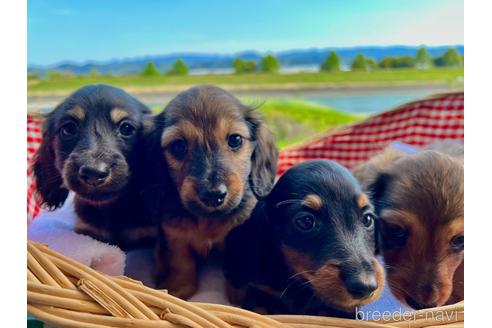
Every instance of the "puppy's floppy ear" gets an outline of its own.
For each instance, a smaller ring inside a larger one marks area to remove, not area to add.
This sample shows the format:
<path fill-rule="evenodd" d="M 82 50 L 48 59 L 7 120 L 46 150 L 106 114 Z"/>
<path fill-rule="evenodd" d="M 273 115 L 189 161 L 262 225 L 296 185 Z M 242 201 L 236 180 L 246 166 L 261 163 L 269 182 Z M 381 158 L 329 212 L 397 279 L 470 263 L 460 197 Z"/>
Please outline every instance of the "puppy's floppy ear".
<path fill-rule="evenodd" d="M 151 135 L 156 128 L 155 119 L 155 115 L 149 112 L 149 113 L 144 114 L 142 119 L 143 133 L 144 136 L 148 136 Z"/>
<path fill-rule="evenodd" d="M 275 177 L 277 172 L 278 150 L 275 145 L 275 139 L 273 135 L 261 120 L 259 113 L 250 108 L 245 108 L 245 118 L 249 125 L 252 132 L 252 136 L 256 143 L 255 149 L 252 156 L 252 166 L 249 178 L 249 182 L 253 192 L 257 198 L 263 198 L 270 192 L 273 187 Z"/>
<path fill-rule="evenodd" d="M 55 209 L 62 206 L 68 195 L 68 190 L 62 186 L 63 184 L 63 180 L 61 175 L 55 164 L 55 152 L 53 147 L 55 132 L 55 128 L 52 117 L 51 115 L 44 123 L 43 128 L 43 135 L 42 142 L 35 156 L 35 161 L 33 165 L 33 170 L 36 182 L 37 190 L 41 196 L 43 205 L 47 205 L 50 210 Z"/>
<path fill-rule="evenodd" d="M 380 172 L 371 183 L 367 186 L 367 191 L 370 197 L 373 202 L 375 207 L 378 214 L 383 206 L 386 205 L 385 198 L 385 194 L 392 179 L 392 176 L 388 173 L 384 172 Z"/>
<path fill-rule="evenodd" d="M 382 152 L 363 164 L 359 165 L 352 169 L 352 172 L 361 185 L 364 191 L 368 191 L 370 185 L 374 183 L 378 179 L 380 175 L 388 171 L 388 170 L 393 163 L 404 156 L 403 152 L 390 148 L 388 148 Z"/>
<path fill-rule="evenodd" d="M 138 168 L 141 175 L 139 180 L 141 193 L 143 195 L 144 203 L 151 220 L 154 222 L 160 222 L 161 218 L 169 198 L 177 193 L 169 190 L 174 186 L 167 172 L 166 162 L 164 158 L 162 147 L 160 142 L 164 127 L 164 113 L 153 117 L 148 116 L 146 119 L 152 120 L 152 123 L 147 123 L 153 127 L 147 129 L 144 133 L 143 140 L 143 160 L 139 161 L 142 165 Z"/>
<path fill-rule="evenodd" d="M 369 185 L 367 191 L 373 203 L 375 210 L 377 218 L 376 217 L 375 234 L 375 243 L 376 247 L 375 252 L 376 255 L 380 254 L 383 248 L 383 241 L 382 236 L 383 222 L 379 216 L 383 208 L 388 205 L 387 200 L 385 195 L 387 192 L 392 179 L 391 175 L 384 172 L 380 172 L 375 178 Z"/>

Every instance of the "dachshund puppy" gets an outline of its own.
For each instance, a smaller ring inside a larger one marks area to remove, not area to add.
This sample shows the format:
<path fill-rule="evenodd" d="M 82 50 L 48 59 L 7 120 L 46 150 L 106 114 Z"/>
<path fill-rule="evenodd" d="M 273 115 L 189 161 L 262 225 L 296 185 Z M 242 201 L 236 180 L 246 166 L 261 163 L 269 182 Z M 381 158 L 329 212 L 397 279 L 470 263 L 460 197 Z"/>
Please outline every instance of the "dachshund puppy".
<path fill-rule="evenodd" d="M 204 258 L 216 246 L 220 246 L 230 230 L 248 219 L 257 201 L 256 197 L 266 195 L 273 187 L 278 155 L 273 136 L 261 121 L 257 112 L 243 105 L 229 93 L 215 86 L 204 85 L 192 88 L 177 95 L 155 119 L 156 129 L 150 142 L 148 178 L 149 185 L 145 197 L 153 214 L 161 222 L 162 235 L 156 251 L 156 282 L 158 287 L 168 289 L 171 294 L 183 298 L 191 297 L 197 289 L 197 258 Z"/>
<path fill-rule="evenodd" d="M 367 163 L 355 169 L 355 175 L 369 194 L 379 218 L 380 246 L 387 269 L 388 283 L 394 295 L 401 301 L 416 309 L 428 308 L 463 300 L 464 223 L 464 179 L 463 146 L 456 143 L 440 142 L 430 146 L 425 150 L 410 155 L 391 149 L 387 150 Z"/>
<path fill-rule="evenodd" d="M 327 315 L 354 318 L 356 307 L 370 303 L 378 298 L 383 288 L 384 277 L 382 268 L 375 258 L 375 218 L 371 205 L 355 179 L 349 171 L 335 162 L 326 160 L 315 160 L 302 163 L 288 170 L 279 180 L 269 195 L 258 203 L 250 219 L 232 231 L 226 239 L 224 267 L 229 299 L 247 309 L 270 314 L 288 314 Z"/>
<path fill-rule="evenodd" d="M 90 85 L 77 90 L 54 109 L 46 119 L 43 129 L 43 141 L 37 153 L 33 169 L 42 203 L 52 209 L 62 206 L 70 190 L 75 194 L 74 201 L 75 211 L 78 217 L 75 226 L 75 231 L 105 242 L 118 245 L 125 250 L 154 240 L 158 230 L 144 214 L 144 206 L 136 184 L 139 158 L 141 157 L 144 125 L 144 116 L 150 113 L 149 109 L 137 100 L 120 89 L 104 85 Z"/>

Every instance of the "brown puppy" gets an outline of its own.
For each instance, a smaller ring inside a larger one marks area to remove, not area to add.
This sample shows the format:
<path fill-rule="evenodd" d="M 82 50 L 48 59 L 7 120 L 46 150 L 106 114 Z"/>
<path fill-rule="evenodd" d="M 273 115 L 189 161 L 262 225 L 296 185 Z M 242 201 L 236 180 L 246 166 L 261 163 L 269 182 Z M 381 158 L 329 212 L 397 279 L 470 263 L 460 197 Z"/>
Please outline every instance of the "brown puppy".
<path fill-rule="evenodd" d="M 387 267 L 387 281 L 394 295 L 401 301 L 416 309 L 434 307 L 463 299 L 464 224 L 464 180 L 463 147 L 456 143 L 445 142 L 432 145 L 423 151 L 410 155 L 390 149 L 354 170 L 356 176 L 372 198 L 379 220 L 380 249 Z"/>
<path fill-rule="evenodd" d="M 204 258 L 216 245 L 221 245 L 229 231 L 246 220 L 257 202 L 257 198 L 267 194 L 273 187 L 278 155 L 273 136 L 261 121 L 257 112 L 241 104 L 235 97 L 218 87 L 203 85 L 184 91 L 169 103 L 164 112 L 156 117 L 156 130 L 150 142 L 149 176 L 148 201 L 154 216 L 162 222 L 162 237 L 156 251 L 156 280 L 158 287 L 168 289 L 172 294 L 184 298 L 192 296 L 197 287 L 196 258 Z"/>

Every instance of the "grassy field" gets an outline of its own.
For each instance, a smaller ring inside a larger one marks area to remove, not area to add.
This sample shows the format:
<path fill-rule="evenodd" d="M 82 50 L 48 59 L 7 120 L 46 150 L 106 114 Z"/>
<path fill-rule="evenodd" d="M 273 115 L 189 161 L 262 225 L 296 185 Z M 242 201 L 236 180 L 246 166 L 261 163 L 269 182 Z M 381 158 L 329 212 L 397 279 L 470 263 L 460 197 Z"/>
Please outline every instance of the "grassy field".
<path fill-rule="evenodd" d="M 28 84 L 28 92 L 32 94 L 39 94 L 62 91 L 70 91 L 87 84 L 100 83 L 109 84 L 125 88 L 138 89 L 142 90 L 147 89 L 151 90 L 160 87 L 175 87 L 208 83 L 226 87 L 263 88 L 282 86 L 293 88 L 316 86 L 356 85 L 367 84 L 379 86 L 410 83 L 419 84 L 434 83 L 453 84 L 460 83 L 465 71 L 461 68 L 454 68 L 426 70 L 408 69 L 322 73 L 266 74 L 259 73 L 236 75 L 206 75 L 172 76 L 163 75 L 154 77 L 143 77 L 138 75 L 118 76 L 81 76 L 65 77 L 52 79 L 30 80 Z"/>
<path fill-rule="evenodd" d="M 276 144 L 281 149 L 301 142 L 309 139 L 334 127 L 355 122 L 364 118 L 364 115 L 350 114 L 339 112 L 329 107 L 315 104 L 300 100 L 290 101 L 268 101 L 260 105 L 252 103 L 249 99 L 240 99 L 244 103 L 253 106 L 262 114 L 262 118 L 276 137 Z M 157 107 L 152 109 L 158 113 L 163 108 Z"/>
<path fill-rule="evenodd" d="M 309 139 L 334 127 L 355 122 L 364 118 L 364 116 L 344 113 L 339 112 L 329 107 L 319 105 L 301 101 L 290 102 L 274 101 L 267 101 L 258 109 L 262 114 L 263 118 L 270 129 L 276 137 L 278 147 L 283 148 Z"/>

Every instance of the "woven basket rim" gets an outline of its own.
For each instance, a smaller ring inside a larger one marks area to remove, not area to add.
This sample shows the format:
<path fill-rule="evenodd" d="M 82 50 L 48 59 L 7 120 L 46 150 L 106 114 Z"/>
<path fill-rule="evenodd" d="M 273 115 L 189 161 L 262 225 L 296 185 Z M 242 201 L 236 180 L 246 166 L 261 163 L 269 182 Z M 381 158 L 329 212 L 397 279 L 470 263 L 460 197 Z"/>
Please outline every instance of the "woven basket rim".
<path fill-rule="evenodd" d="M 140 282 L 124 276 L 108 276 L 50 249 L 48 246 L 28 240 L 27 247 L 28 252 L 27 267 L 27 305 L 29 314 L 55 327 L 101 328 L 106 327 L 140 327 L 144 328 L 191 327 L 210 327 L 227 328 L 234 327 L 287 328 L 304 327 L 308 328 L 367 327 L 379 328 L 404 327 L 424 327 L 453 325 L 453 327 L 462 327 L 464 323 L 464 301 L 443 307 L 412 312 L 414 321 L 394 320 L 366 321 L 315 316 L 291 315 L 281 315 L 265 316 L 232 306 L 184 301 L 169 294 L 163 290 L 158 290 L 147 287 Z M 445 324 L 436 318 L 435 313 L 453 313 L 452 320 Z"/>

